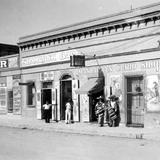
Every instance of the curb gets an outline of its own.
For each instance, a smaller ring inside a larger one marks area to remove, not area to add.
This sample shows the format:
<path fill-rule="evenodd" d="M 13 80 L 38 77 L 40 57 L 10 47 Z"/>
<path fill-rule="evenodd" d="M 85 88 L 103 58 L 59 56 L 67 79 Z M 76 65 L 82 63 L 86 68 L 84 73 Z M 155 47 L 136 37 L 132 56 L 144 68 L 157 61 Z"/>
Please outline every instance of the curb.
<path fill-rule="evenodd" d="M 111 127 L 106 126 L 102 127 L 98 127 L 97 125 L 91 124 L 86 124 L 76 123 L 72 125 L 67 125 L 64 123 L 58 123 L 54 121 L 49 124 L 47 124 L 43 121 L 39 121 L 30 119 L 27 120 L 23 119 L 14 119 L 10 118 L 6 119 L 7 118 L 4 118 L 0 119 L 0 127 L 18 128 L 21 129 L 37 130 L 46 131 L 50 131 L 60 133 L 65 133 L 82 135 L 99 136 L 104 136 L 118 138 L 138 139 L 140 140 L 159 141 L 160 143 L 160 127 L 144 128 L 143 129 L 137 128 L 126 127 L 122 125 L 123 126 L 113 128 Z"/>
<path fill-rule="evenodd" d="M 22 124 L 15 125 L 13 126 L 14 125 L 4 124 L 0 124 L 1 127 L 15 128 L 20 129 L 36 130 L 47 131 L 51 131 L 59 133 L 63 133 L 76 134 L 82 135 L 99 136 L 104 136 L 109 137 L 120 138 L 137 139 L 145 139 L 144 133 L 126 133 L 118 132 L 120 133 L 114 132 L 105 132 L 95 131 L 95 132 L 83 130 L 69 129 L 59 128 L 55 128 L 51 127 L 43 126 L 43 129 L 42 126 L 33 126 Z"/>

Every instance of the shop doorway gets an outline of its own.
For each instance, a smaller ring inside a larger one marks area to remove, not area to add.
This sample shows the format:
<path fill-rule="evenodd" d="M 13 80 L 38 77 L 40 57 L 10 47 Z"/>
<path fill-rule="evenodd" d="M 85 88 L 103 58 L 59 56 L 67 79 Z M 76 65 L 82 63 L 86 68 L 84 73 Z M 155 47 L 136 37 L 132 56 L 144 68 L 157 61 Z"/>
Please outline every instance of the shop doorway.
<path fill-rule="evenodd" d="M 90 122 L 96 122 L 97 120 L 97 115 L 95 114 L 96 108 L 95 109 L 96 104 L 98 101 L 97 97 L 101 96 L 102 94 L 103 96 L 104 91 L 103 93 L 103 89 L 102 91 L 92 94 L 89 96 L 89 109 L 90 115 L 89 113 L 90 117 Z"/>
<path fill-rule="evenodd" d="M 61 81 L 61 85 L 60 92 L 61 96 L 59 97 L 61 97 L 60 102 L 60 118 L 61 120 L 65 120 L 65 105 L 68 99 L 72 99 L 72 79 L 70 75 L 66 75 L 62 77 Z M 73 115 L 72 113 L 71 119 L 73 119 Z"/>
<path fill-rule="evenodd" d="M 41 114 L 42 112 L 41 116 L 42 114 L 42 119 L 46 118 L 44 117 L 44 113 L 43 104 L 45 104 L 47 100 L 51 105 L 52 103 L 52 82 L 43 82 L 42 86 L 41 95 L 42 93 L 41 98 Z M 52 106 L 50 109 L 50 118 L 52 118 Z"/>
<path fill-rule="evenodd" d="M 134 77 L 126 77 L 126 83 L 127 87 L 126 91 L 127 105 L 127 126 L 138 127 L 144 127 L 144 83 L 143 76 L 136 76 Z"/>

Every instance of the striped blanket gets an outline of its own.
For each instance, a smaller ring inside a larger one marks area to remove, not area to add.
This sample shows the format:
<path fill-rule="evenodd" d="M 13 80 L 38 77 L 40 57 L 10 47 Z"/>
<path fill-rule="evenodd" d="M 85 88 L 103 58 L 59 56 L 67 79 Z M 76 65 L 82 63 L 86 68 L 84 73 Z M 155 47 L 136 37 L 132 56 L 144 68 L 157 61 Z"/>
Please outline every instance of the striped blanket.
<path fill-rule="evenodd" d="M 111 120 L 114 120 L 118 117 L 117 116 L 114 109 L 110 106 L 108 106 L 108 113 Z"/>

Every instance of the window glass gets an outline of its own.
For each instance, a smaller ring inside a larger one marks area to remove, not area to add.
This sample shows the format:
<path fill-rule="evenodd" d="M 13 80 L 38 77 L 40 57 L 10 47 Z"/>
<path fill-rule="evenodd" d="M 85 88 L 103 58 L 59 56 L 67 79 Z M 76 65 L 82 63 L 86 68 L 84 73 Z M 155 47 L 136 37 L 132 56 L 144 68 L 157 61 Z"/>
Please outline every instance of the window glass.
<path fill-rule="evenodd" d="M 35 101 L 34 94 L 35 91 L 34 82 L 30 82 L 30 83 L 27 87 L 27 96 L 28 94 L 27 99 L 27 105 L 31 105 L 29 106 L 34 105 L 35 105 Z"/>
<path fill-rule="evenodd" d="M 52 88 L 52 82 L 43 82 L 42 84 L 42 88 Z"/>

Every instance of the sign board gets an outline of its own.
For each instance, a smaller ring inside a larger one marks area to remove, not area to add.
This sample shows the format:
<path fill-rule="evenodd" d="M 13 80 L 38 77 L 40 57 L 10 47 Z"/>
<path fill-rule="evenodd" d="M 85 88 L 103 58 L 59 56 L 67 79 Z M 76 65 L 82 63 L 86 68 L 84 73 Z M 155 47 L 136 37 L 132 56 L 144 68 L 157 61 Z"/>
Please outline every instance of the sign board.
<path fill-rule="evenodd" d="M 19 66 L 18 59 L 18 57 L 11 57 L 11 58 L 0 60 L 0 69 L 11 68 L 15 68 Z"/>
<path fill-rule="evenodd" d="M 85 122 L 89 122 L 89 98 L 87 94 L 82 94 L 80 98 L 81 98 L 81 102 L 82 114 L 83 112 L 82 117 L 82 121 Z"/>
<path fill-rule="evenodd" d="M 60 52 L 56 52 L 47 54 L 39 55 L 30 57 L 26 57 L 22 58 L 21 65 L 23 67 L 27 67 L 39 65 L 53 63 L 58 62 L 69 61 L 71 55 L 77 55 L 78 53 L 78 51 L 73 49 L 74 50 L 69 50 Z"/>
<path fill-rule="evenodd" d="M 36 102 L 37 107 L 36 105 L 37 109 L 37 119 L 41 119 L 42 118 L 41 111 L 41 92 L 38 88 L 37 92 L 36 96 L 38 96 L 36 98 L 37 102 L 36 100 L 37 104 Z"/>
<path fill-rule="evenodd" d="M 84 67 L 85 65 L 85 56 L 83 55 L 74 55 L 70 56 L 70 66 L 79 67 Z"/>
<path fill-rule="evenodd" d="M 13 113 L 16 114 L 21 114 L 21 86 L 20 88 L 19 84 L 21 80 L 22 79 L 14 79 L 13 77 Z"/>
<path fill-rule="evenodd" d="M 0 68 L 8 68 L 8 60 L 1 60 L 0 63 Z"/>
<path fill-rule="evenodd" d="M 79 95 L 75 93 L 77 92 L 75 92 L 78 88 L 78 80 L 72 80 L 72 92 L 73 106 L 73 117 L 74 121 L 79 121 L 79 114 L 80 116 L 79 109 L 79 103 L 78 99 Z"/>
<path fill-rule="evenodd" d="M 48 71 L 50 72 L 44 72 L 40 73 L 40 81 L 49 81 L 54 80 L 54 72 L 52 71 Z"/>

